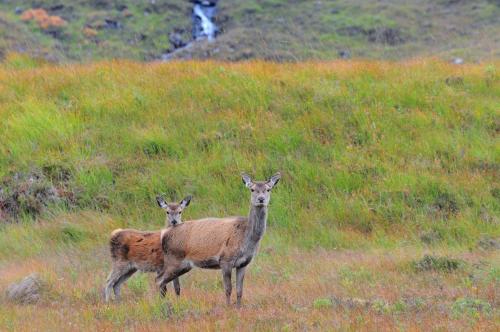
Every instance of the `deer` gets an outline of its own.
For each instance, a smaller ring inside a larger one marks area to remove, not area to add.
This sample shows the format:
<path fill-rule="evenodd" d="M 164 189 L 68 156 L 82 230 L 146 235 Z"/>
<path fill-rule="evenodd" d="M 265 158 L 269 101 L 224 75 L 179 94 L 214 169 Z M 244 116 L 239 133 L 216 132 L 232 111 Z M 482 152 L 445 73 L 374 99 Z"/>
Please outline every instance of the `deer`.
<path fill-rule="evenodd" d="M 207 218 L 187 221 L 176 227 L 171 227 L 161 231 L 161 241 L 164 258 L 163 270 L 156 278 L 161 290 L 169 282 L 188 272 L 194 267 L 205 269 L 221 269 L 226 299 L 226 305 L 231 305 L 232 286 L 231 281 L 232 270 L 236 269 L 236 289 L 237 297 L 236 306 L 240 308 L 243 292 L 243 285 L 246 268 L 256 254 L 261 240 L 265 232 L 266 228 L 271 191 L 277 184 L 282 175 L 278 172 L 266 181 L 253 181 L 249 175 L 242 173 L 241 177 L 244 184 L 250 191 L 250 210 L 248 217 Z"/>
<path fill-rule="evenodd" d="M 133 229 L 116 229 L 111 233 L 110 242 L 110 250 L 112 262 L 112 270 L 107 279 L 104 291 L 105 302 L 109 301 L 112 289 L 116 300 L 120 300 L 121 296 L 121 286 L 126 281 L 137 271 L 160 273 L 163 269 L 164 260 L 163 253 L 161 249 L 161 231 L 141 231 Z M 157 196 L 156 199 L 158 204 L 166 213 L 165 227 L 176 227 L 182 223 L 182 211 L 189 205 L 192 197 L 187 195 L 180 203 L 166 203 L 162 196 Z M 180 283 L 177 277 L 173 281 L 176 296 L 180 296 Z M 166 291 L 166 283 L 160 291 L 161 295 L 165 297 Z"/>

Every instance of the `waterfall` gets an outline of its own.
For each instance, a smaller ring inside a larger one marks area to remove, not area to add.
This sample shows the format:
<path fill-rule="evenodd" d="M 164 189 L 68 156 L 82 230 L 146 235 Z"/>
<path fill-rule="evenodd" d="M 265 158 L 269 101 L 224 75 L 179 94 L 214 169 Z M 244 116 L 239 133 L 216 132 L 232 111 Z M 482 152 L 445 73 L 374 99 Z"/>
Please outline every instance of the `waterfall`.
<path fill-rule="evenodd" d="M 212 1 L 198 1 L 194 4 L 193 11 L 193 39 L 198 40 L 204 39 L 213 40 L 217 33 L 217 29 L 216 25 L 212 21 L 216 14 L 216 2 Z"/>
<path fill-rule="evenodd" d="M 192 0 L 194 3 L 192 14 L 192 19 L 193 23 L 192 34 L 194 41 L 185 43 L 180 35 L 175 33 L 171 33 L 170 41 L 174 46 L 174 50 L 161 55 L 161 59 L 164 61 L 168 61 L 172 59 L 175 54 L 182 51 L 190 48 L 197 41 L 202 40 L 206 40 L 210 41 L 214 40 L 218 32 L 218 28 L 213 21 L 216 15 L 217 9 L 217 0 Z M 179 48 L 175 46 L 179 44 Z"/>

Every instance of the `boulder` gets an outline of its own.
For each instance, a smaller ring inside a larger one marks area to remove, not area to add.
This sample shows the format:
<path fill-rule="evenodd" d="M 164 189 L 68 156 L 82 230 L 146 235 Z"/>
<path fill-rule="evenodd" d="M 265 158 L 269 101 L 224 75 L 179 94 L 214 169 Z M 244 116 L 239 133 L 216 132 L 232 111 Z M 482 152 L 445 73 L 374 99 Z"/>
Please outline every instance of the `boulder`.
<path fill-rule="evenodd" d="M 13 303 L 22 304 L 35 304 L 40 300 L 41 296 L 41 292 L 43 287 L 43 283 L 38 275 L 34 273 L 24 278 L 20 281 L 16 283 L 11 284 L 7 289 L 7 299 Z"/>

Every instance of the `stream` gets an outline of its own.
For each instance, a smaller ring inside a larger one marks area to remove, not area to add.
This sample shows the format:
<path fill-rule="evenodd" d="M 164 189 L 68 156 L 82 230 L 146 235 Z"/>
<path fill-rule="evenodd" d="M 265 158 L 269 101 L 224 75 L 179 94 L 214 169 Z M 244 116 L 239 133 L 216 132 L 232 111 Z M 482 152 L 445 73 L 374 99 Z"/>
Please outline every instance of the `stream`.
<path fill-rule="evenodd" d="M 180 51 L 191 47 L 195 42 L 203 40 L 213 41 L 216 37 L 218 32 L 218 28 L 213 21 L 217 13 L 217 0 L 195 0 L 192 12 L 192 36 L 193 40 L 185 44 L 184 46 L 177 48 L 170 52 L 162 54 L 161 58 L 164 62 L 170 60 L 174 54 Z"/>

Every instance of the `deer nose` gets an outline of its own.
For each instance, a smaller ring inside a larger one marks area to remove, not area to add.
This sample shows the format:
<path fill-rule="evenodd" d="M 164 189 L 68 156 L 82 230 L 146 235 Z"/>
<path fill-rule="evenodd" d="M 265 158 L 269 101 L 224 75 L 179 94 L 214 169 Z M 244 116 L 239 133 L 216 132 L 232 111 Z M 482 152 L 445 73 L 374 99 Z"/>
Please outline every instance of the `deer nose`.
<path fill-rule="evenodd" d="M 264 203 L 264 198 L 259 198 L 258 201 L 260 203 Z"/>

